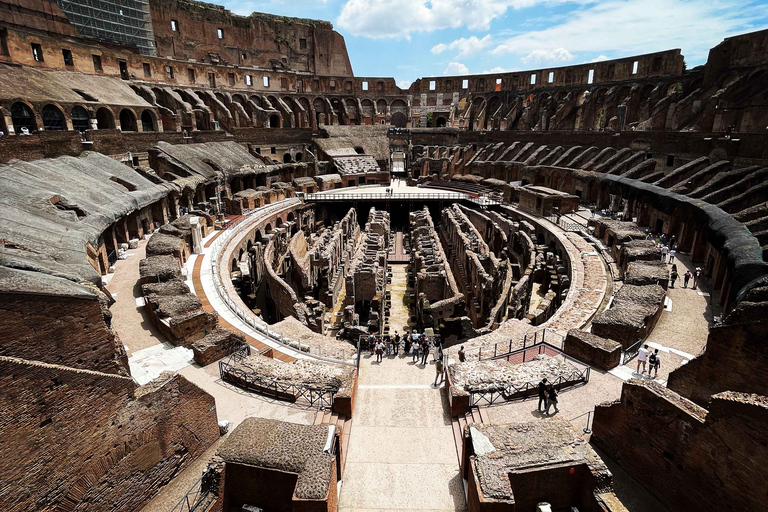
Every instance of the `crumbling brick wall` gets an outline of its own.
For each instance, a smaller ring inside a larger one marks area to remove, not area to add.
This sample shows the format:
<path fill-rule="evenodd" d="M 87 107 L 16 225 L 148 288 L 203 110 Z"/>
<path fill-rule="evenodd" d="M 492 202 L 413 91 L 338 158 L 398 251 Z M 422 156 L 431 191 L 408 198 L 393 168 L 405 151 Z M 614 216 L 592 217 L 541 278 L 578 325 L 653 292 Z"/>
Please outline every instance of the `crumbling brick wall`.
<path fill-rule="evenodd" d="M 214 398 L 181 376 L 168 374 L 140 389 L 130 378 L 10 358 L 0 357 L 0 410 L 4 419 L 0 424 L 0 433 L 6 442 L 0 443 L 0 470 L 4 476 L 0 485 L 0 509 L 7 512 L 68 510 L 75 511 L 138 511 L 164 485 L 207 449 L 219 436 Z"/>
<path fill-rule="evenodd" d="M 110 327 L 111 314 L 106 303 L 107 298 L 95 290 L 92 295 L 71 296 L 18 294 L 8 293 L 0 295 L 0 356 L 10 356 L 108 373 L 127 375 L 129 370 L 122 344 Z"/>
<path fill-rule="evenodd" d="M 670 508 L 680 512 L 760 511 L 766 510 L 765 491 L 768 486 L 768 478 L 763 470 L 768 460 L 768 432 L 763 428 L 768 418 L 768 399 L 763 396 L 726 392 L 713 396 L 708 411 L 656 383 L 634 380 L 625 382 L 620 401 L 597 406 L 595 410 L 592 442 L 605 452 Z"/>

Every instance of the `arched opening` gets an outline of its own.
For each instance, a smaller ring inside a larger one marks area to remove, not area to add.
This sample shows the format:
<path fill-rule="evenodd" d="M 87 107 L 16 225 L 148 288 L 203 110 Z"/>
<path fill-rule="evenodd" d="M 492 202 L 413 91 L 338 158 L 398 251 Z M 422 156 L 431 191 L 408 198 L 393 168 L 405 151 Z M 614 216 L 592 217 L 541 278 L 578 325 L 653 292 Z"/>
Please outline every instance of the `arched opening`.
<path fill-rule="evenodd" d="M 231 271 L 234 272 L 238 270 L 238 260 L 234 258 L 233 259 L 231 263 Z"/>
<path fill-rule="evenodd" d="M 385 115 L 386 113 L 387 105 L 386 100 L 382 99 L 378 99 L 376 103 L 376 110 L 379 115 Z"/>
<path fill-rule="evenodd" d="M 269 118 L 269 127 L 272 128 L 279 128 L 280 126 L 280 117 L 276 114 L 271 114 Z"/>
<path fill-rule="evenodd" d="M 267 223 L 269 224 L 266 224 L 265 229 L 264 227 L 265 233 L 269 234 L 272 233 L 273 229 L 271 223 Z"/>
<path fill-rule="evenodd" d="M 144 110 L 141 115 L 142 130 L 146 132 L 156 131 L 155 119 L 152 113 L 148 110 Z"/>
<path fill-rule="evenodd" d="M 114 129 L 115 127 L 113 114 L 107 109 L 102 107 L 97 110 L 96 114 L 97 124 L 97 128 L 101 130 L 104 129 Z"/>
<path fill-rule="evenodd" d="M 75 106 L 72 110 L 70 116 L 72 121 L 73 129 L 80 132 L 84 132 L 90 128 L 90 123 L 88 113 L 84 108 L 79 106 Z"/>
<path fill-rule="evenodd" d="M 256 230 L 254 233 L 254 243 L 258 243 L 261 242 L 263 237 L 261 232 L 260 230 Z"/>
<path fill-rule="evenodd" d="M 301 152 L 297 152 L 295 156 L 295 160 L 296 162 L 300 162 L 303 161 L 303 155 Z"/>
<path fill-rule="evenodd" d="M 43 107 L 42 114 L 43 125 L 46 130 L 66 130 L 66 123 L 63 114 L 59 108 L 50 104 Z"/>
<path fill-rule="evenodd" d="M 119 116 L 121 131 L 137 131 L 137 126 L 135 114 L 131 110 L 127 109 L 122 109 Z"/>
<path fill-rule="evenodd" d="M 442 117 L 438 117 L 435 123 L 435 125 L 437 128 L 441 128 L 446 127 L 446 122 L 447 124 L 446 118 L 441 116 Z"/>
<path fill-rule="evenodd" d="M 20 102 L 16 102 L 11 107 L 11 117 L 15 132 L 18 134 L 22 133 L 22 129 L 25 128 L 30 132 L 36 130 L 36 125 L 34 115 L 32 109 L 24 103 Z"/>
<path fill-rule="evenodd" d="M 279 229 L 280 228 L 283 226 L 283 222 L 282 218 L 278 217 L 276 220 L 276 225 Z"/>
<path fill-rule="evenodd" d="M 405 114 L 401 112 L 394 112 L 391 117 L 391 124 L 399 128 L 405 128 L 407 124 L 407 118 Z"/>
<path fill-rule="evenodd" d="M 283 163 L 291 163 L 292 159 L 290 153 L 285 153 L 283 156 Z"/>

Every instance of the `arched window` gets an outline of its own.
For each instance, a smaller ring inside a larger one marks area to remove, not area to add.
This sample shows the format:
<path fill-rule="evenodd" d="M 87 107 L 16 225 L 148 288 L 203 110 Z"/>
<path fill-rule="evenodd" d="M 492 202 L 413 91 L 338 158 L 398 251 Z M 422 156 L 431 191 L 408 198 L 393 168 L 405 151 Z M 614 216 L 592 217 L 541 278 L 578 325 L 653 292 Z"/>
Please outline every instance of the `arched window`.
<path fill-rule="evenodd" d="M 36 130 L 36 125 L 34 115 L 31 109 L 25 104 L 21 102 L 16 102 L 11 107 L 11 116 L 13 125 L 16 133 L 18 134 L 22 133 L 22 128 L 26 128 L 31 132 Z"/>
<path fill-rule="evenodd" d="M 89 123 L 89 119 L 88 112 L 84 108 L 79 106 L 74 106 L 71 112 L 71 117 L 73 129 L 80 132 L 84 132 L 90 128 Z"/>
<path fill-rule="evenodd" d="M 113 114 L 106 108 L 102 108 L 97 109 L 96 115 L 97 123 L 98 130 L 115 129 Z"/>
<path fill-rule="evenodd" d="M 136 117 L 132 111 L 127 109 L 123 109 L 120 113 L 120 117 L 119 115 L 121 130 L 124 131 L 137 131 Z"/>
<path fill-rule="evenodd" d="M 303 155 L 301 152 L 297 152 L 295 156 L 295 161 L 297 162 L 301 162 L 303 159 Z"/>
<path fill-rule="evenodd" d="M 66 130 L 66 124 L 63 114 L 59 108 L 50 104 L 43 107 L 42 112 L 42 117 L 44 128 L 47 130 Z"/>
<path fill-rule="evenodd" d="M 142 130 L 146 132 L 156 131 L 153 114 L 148 110 L 144 110 L 141 115 Z"/>
<path fill-rule="evenodd" d="M 291 157 L 290 153 L 285 153 L 283 156 L 283 163 L 290 163 L 291 161 Z"/>
<path fill-rule="evenodd" d="M 279 128 L 280 126 L 280 120 L 278 114 L 274 114 L 269 117 L 269 127 L 272 128 Z"/>

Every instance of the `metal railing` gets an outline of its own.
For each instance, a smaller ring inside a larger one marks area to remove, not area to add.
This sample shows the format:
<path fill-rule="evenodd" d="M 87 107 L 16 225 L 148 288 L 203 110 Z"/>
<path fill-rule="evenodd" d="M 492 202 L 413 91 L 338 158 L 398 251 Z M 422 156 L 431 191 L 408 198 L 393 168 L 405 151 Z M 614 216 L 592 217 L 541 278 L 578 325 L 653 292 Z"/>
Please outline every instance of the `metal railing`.
<path fill-rule="evenodd" d="M 558 390 L 568 387 L 587 384 L 591 374 L 591 367 L 563 353 L 559 348 L 542 341 L 532 346 L 520 349 L 509 354 L 497 357 L 496 359 L 506 358 L 509 362 L 513 358 L 517 364 L 533 359 L 536 355 L 545 354 L 557 357 L 562 357 L 564 362 L 568 362 L 575 367 L 574 371 L 552 378 L 548 377 L 549 382 Z M 525 399 L 538 393 L 538 382 L 526 382 L 522 385 L 511 384 L 505 387 L 481 392 L 470 392 L 470 406 L 492 405 L 499 402 Z M 529 352 L 534 354 L 528 357 Z"/>
<path fill-rule="evenodd" d="M 514 346 L 514 340 L 510 339 L 508 343 L 497 343 L 493 345 L 493 355 L 490 354 L 490 348 L 485 349 L 482 346 L 478 348 L 478 360 L 497 359 L 509 354 L 547 341 L 551 345 L 557 346 L 561 351 L 565 338 L 554 329 L 550 328 L 545 328 L 524 334 L 522 347 Z"/>
<path fill-rule="evenodd" d="M 245 310 L 228 295 L 218 272 L 220 251 L 239 231 L 232 228 L 240 225 L 257 213 L 264 215 L 270 215 L 284 209 L 287 205 L 280 202 L 255 209 L 228 226 L 213 242 L 210 247 L 211 272 L 214 286 L 218 296 L 231 312 L 247 325 L 277 343 L 297 351 L 307 353 L 320 360 L 338 364 L 351 364 L 337 357 L 333 354 L 324 354 L 321 346 L 312 346 L 289 339 L 269 329 L 269 325 L 249 310 Z"/>
<path fill-rule="evenodd" d="M 638 353 L 643 342 L 643 340 L 640 340 L 628 348 L 622 351 L 621 356 L 621 365 L 627 364 L 630 361 L 636 357 Z"/>
<path fill-rule="evenodd" d="M 202 476 L 169 512 L 193 512 L 201 505 L 208 494 L 208 490 L 202 491 Z"/>
<path fill-rule="evenodd" d="M 282 382 L 276 379 L 261 376 L 237 367 L 238 363 L 250 355 L 250 346 L 231 354 L 227 361 L 219 361 L 219 371 L 221 379 L 248 391 L 252 391 L 262 395 L 270 396 L 279 399 L 294 401 L 301 399 L 310 405 L 320 408 L 332 408 L 336 391 L 299 384 Z"/>
<path fill-rule="evenodd" d="M 594 414 L 594 409 L 570 419 L 569 421 L 574 424 L 574 421 L 584 417 L 585 416 L 587 417 L 585 427 L 582 429 L 583 433 L 588 435 L 592 433 L 591 425 Z"/>
<path fill-rule="evenodd" d="M 409 193 L 365 193 L 345 192 L 331 192 L 306 194 L 304 198 L 305 202 L 332 202 L 365 201 L 398 200 L 404 201 L 417 200 L 463 200 L 470 201 L 482 206 L 495 205 L 503 204 L 501 200 L 485 195 L 460 192 L 424 193 L 417 193 L 413 194 Z"/>

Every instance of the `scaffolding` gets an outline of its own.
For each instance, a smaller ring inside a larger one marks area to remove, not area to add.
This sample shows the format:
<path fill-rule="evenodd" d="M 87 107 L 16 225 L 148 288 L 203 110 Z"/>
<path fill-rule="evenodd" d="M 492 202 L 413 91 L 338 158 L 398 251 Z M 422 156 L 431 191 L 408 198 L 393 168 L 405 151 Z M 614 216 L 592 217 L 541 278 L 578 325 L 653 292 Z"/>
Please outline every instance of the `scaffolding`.
<path fill-rule="evenodd" d="M 75 26 L 79 33 L 84 37 L 135 48 L 143 55 L 156 56 L 155 42 L 148 0 L 55 0 L 66 15 L 71 24 Z"/>

